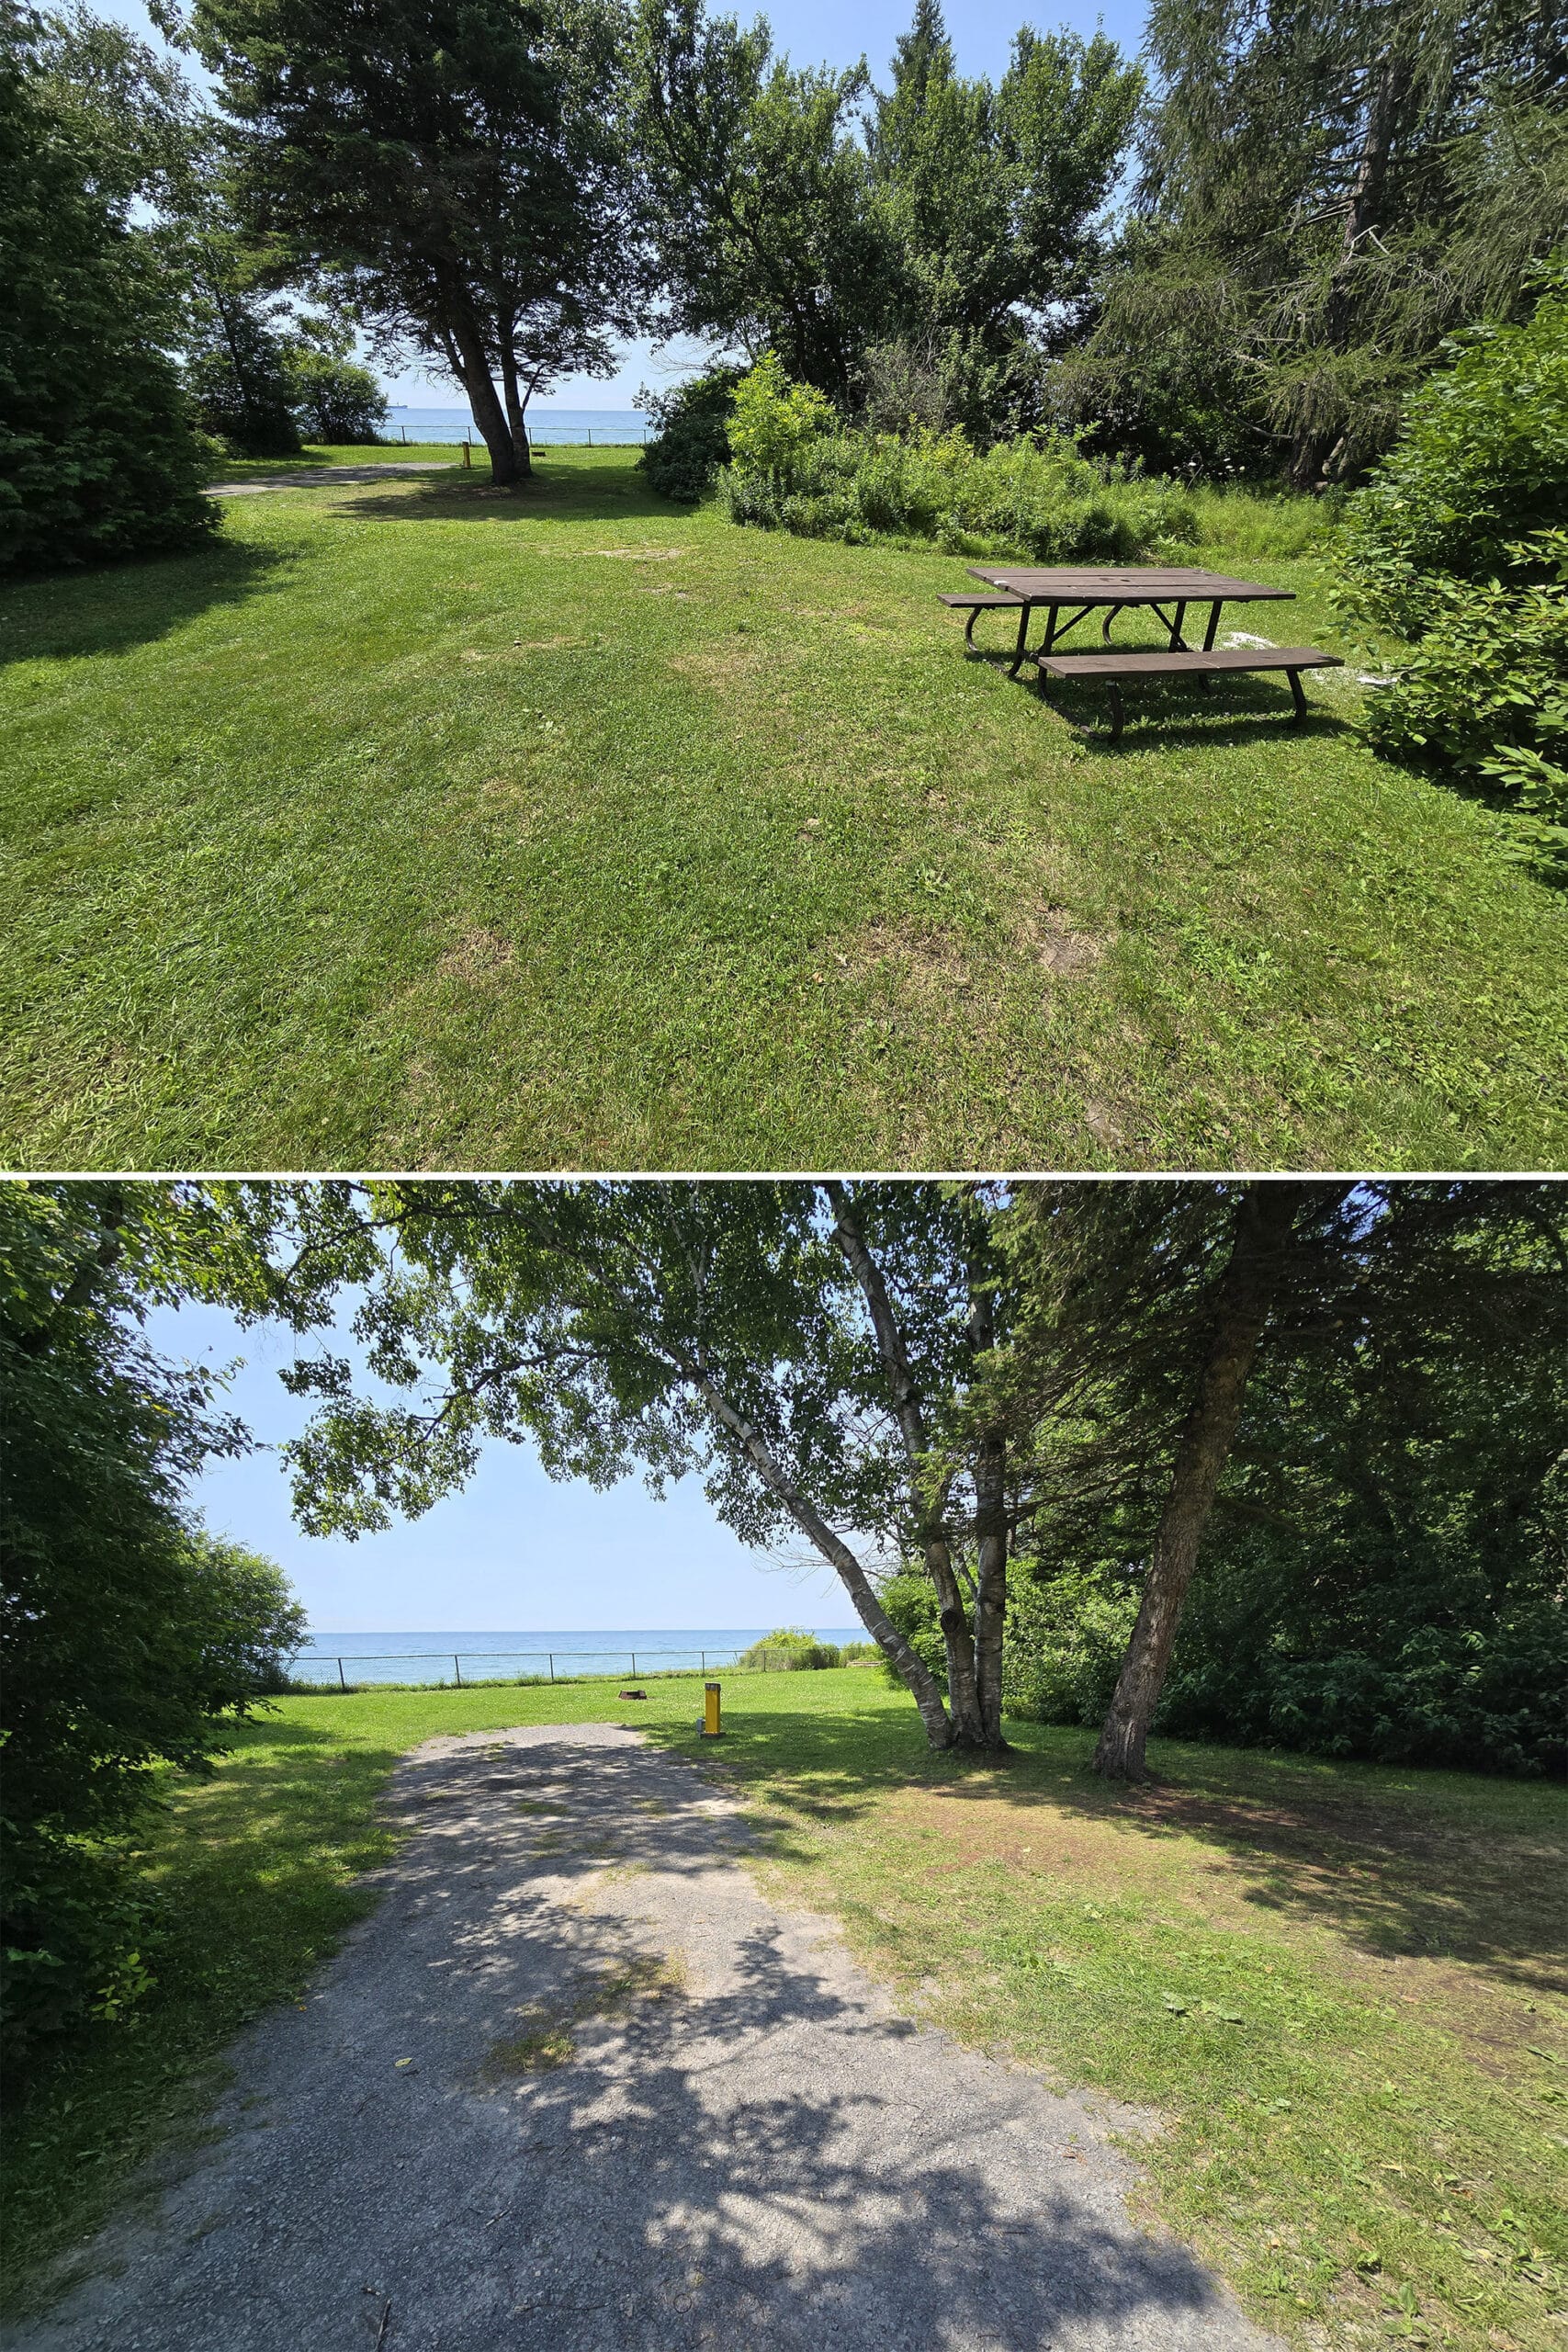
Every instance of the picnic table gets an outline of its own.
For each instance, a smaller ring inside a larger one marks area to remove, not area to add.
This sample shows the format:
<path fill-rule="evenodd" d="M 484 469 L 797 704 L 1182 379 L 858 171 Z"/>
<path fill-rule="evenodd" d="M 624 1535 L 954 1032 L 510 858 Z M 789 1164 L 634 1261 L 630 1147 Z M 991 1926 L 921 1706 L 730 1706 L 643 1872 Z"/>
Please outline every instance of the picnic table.
<path fill-rule="evenodd" d="M 1111 714 L 1110 741 L 1119 739 L 1125 721 L 1119 684 L 1124 679 L 1188 677 L 1205 689 L 1212 679 L 1234 672 L 1281 670 L 1290 680 L 1295 723 L 1304 723 L 1308 710 L 1300 682 L 1303 670 L 1343 667 L 1341 658 L 1307 646 L 1281 648 L 1255 640 L 1247 647 L 1216 650 L 1214 642 L 1224 604 L 1294 599 L 1292 591 L 1183 567 L 969 568 L 972 577 L 990 584 L 991 593 L 942 594 L 940 603 L 966 612 L 965 642 L 974 647 L 974 624 L 981 610 L 1018 610 L 1018 631 L 1008 675 L 1014 678 L 1026 659 L 1035 663 L 1043 695 L 1046 678 L 1100 682 L 1107 692 Z M 1168 632 L 1168 645 L 1159 650 L 1097 651 L 1062 645 L 1062 639 L 1094 612 L 1102 613 L 1101 641 L 1110 648 L 1111 624 L 1121 611 L 1142 606 L 1153 611 Z M 1190 648 L 1183 633 L 1189 605 L 1210 605 L 1202 649 Z M 1028 643 L 1032 616 L 1043 608 L 1047 615 L 1043 638 L 1032 650 Z"/>
<path fill-rule="evenodd" d="M 1037 662 L 1053 652 L 1064 638 L 1093 612 L 1102 611 L 1101 639 L 1108 645 L 1111 623 L 1122 609 L 1151 608 L 1168 630 L 1169 650 L 1189 651 L 1183 631 L 1188 605 L 1208 603 L 1210 609 L 1202 650 L 1212 651 L 1224 604 L 1293 599 L 1293 591 L 1231 578 L 1201 570 L 1174 567 L 998 568 L 969 566 L 970 574 L 998 590 L 997 606 L 1019 607 L 1018 638 L 1009 673 L 1014 677 L 1026 659 Z M 1030 650 L 1028 637 L 1032 615 L 1043 608 L 1046 614 L 1045 634 L 1038 647 Z"/>

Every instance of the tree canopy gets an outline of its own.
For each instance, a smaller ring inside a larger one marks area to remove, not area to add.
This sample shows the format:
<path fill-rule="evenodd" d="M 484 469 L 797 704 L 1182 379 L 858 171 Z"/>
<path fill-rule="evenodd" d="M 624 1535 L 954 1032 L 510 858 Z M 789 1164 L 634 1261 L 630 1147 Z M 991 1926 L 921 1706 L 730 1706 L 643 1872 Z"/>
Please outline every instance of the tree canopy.
<path fill-rule="evenodd" d="M 214 512 L 201 494 L 204 455 L 169 348 L 178 338 L 178 308 L 153 233 L 133 220 L 133 201 L 145 164 L 134 138 L 135 109 L 91 106 L 89 87 L 60 74 L 51 29 L 10 0 L 0 0 L 0 274 L 7 293 L 0 322 L 0 565 L 50 566 L 188 547 L 209 534 Z M 105 123 L 118 119 L 119 134 L 106 135 Z"/>
<path fill-rule="evenodd" d="M 618 0 L 381 0 L 348 17 L 328 0 L 197 0 L 190 28 L 231 124 L 231 184 L 239 216 L 281 277 L 329 290 L 387 345 L 411 348 L 441 366 L 465 390 L 499 481 L 528 470 L 527 401 L 561 372 L 613 372 L 612 337 L 637 331 L 645 274 L 636 181 L 629 159 L 625 65 L 628 20 Z"/>
<path fill-rule="evenodd" d="M 1142 126 L 1140 175 L 1128 233 L 1099 288 L 1104 315 L 1087 350 L 1067 370 L 1066 389 L 1116 447 L 1135 447 L 1152 462 L 1262 468 L 1282 445 L 1298 488 L 1352 476 L 1393 439 L 1405 393 L 1442 361 L 1443 339 L 1463 323 L 1520 316 L 1530 264 L 1568 237 L 1567 54 L 1560 16 L 1530 0 L 1332 0 L 1325 6 L 1296 0 L 1153 0 L 1146 38 L 1155 84 Z"/>
<path fill-rule="evenodd" d="M 249 1713 L 300 1639 L 302 1617 L 274 1565 L 203 1530 L 185 1510 L 185 1487 L 202 1464 L 248 1442 L 240 1423 L 217 1409 L 217 1381 L 200 1367 L 161 1362 L 139 1329 L 148 1306 L 209 1280 L 215 1230 L 197 1204 L 167 1188 L 79 1182 L 0 1188 L 0 1685 L 6 1794 L 0 1874 L 0 1998 L 9 2051 L 25 2057 L 38 2039 L 92 2015 L 114 2016 L 136 1997 L 149 1978 L 148 1917 L 127 1861 L 126 1841 L 153 1798 L 158 1765 L 203 1773 L 223 1747 L 222 1718 Z"/>

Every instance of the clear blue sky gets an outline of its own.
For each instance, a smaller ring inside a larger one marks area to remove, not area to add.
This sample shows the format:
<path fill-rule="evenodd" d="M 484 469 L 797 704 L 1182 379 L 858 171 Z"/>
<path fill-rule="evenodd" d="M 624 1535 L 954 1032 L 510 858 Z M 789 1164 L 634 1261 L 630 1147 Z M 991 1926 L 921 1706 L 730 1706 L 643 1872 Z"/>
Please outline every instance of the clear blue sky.
<path fill-rule="evenodd" d="M 709 0 L 715 13 L 732 13 L 746 22 L 761 13 L 772 27 L 775 47 L 801 64 L 826 62 L 842 69 L 865 55 L 875 81 L 883 80 L 896 41 L 913 16 L 913 0 L 863 0 L 852 9 L 828 0 L 784 0 L 761 9 Z M 1055 5 L 1030 6 L 1027 0 L 951 0 L 945 13 L 961 72 L 998 75 L 1005 67 L 1013 34 L 1022 23 L 1045 32 L 1065 26 L 1089 39 L 1100 27 L 1127 51 L 1135 51 L 1142 40 L 1145 0 L 1107 0 L 1102 7 L 1088 0 L 1055 0 Z M 701 355 L 675 347 L 656 355 L 646 343 L 627 346 L 615 379 L 564 379 L 551 394 L 552 402 L 563 407 L 626 408 L 641 383 L 659 384 L 683 376 Z M 411 405 L 458 406 L 463 396 L 448 384 L 414 373 L 382 377 L 392 401 Z M 88 0 L 104 14 L 117 18 L 161 47 L 141 0 Z"/>
<path fill-rule="evenodd" d="M 302 1427 L 310 1407 L 283 1389 L 277 1371 L 297 1351 L 292 1334 L 269 1324 L 243 1331 L 225 1311 L 192 1305 L 152 1316 L 147 1334 L 162 1356 L 222 1365 L 243 1358 L 227 1398 L 263 1446 L 239 1461 L 215 1463 L 191 1494 L 211 1526 L 268 1554 L 285 1567 L 310 1614 L 312 1632 L 769 1628 L 788 1623 L 852 1628 L 854 1611 L 828 1567 L 804 1577 L 748 1550 L 716 1521 L 697 1482 L 687 1480 L 658 1502 L 636 1478 L 603 1495 L 579 1481 L 561 1485 L 546 1478 L 528 1448 L 492 1444 L 469 1487 L 418 1520 L 351 1543 L 308 1538 L 293 1523 L 288 1482 L 274 1448 Z"/>

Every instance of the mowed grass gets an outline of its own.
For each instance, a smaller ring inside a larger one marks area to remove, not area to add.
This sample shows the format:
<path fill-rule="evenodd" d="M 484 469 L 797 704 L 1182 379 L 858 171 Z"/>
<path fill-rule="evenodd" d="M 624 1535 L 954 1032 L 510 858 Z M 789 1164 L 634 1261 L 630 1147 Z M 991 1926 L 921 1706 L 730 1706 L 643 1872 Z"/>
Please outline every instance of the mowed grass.
<path fill-rule="evenodd" d="M 551 452 L 526 491 L 496 493 L 477 472 L 257 494 L 228 503 L 221 545 L 191 557 L 7 587 L 0 600 L 0 763 L 8 839 L 0 1153 L 24 1167 L 1557 1167 L 1563 1159 L 1568 1023 L 1564 900 L 1508 857 L 1503 823 L 1480 806 L 1374 759 L 1353 733 L 1354 673 L 1318 679 L 1306 731 L 1283 728 L 1284 685 L 1245 679 L 1213 695 L 1141 690 L 1122 744 L 1095 748 L 991 660 L 970 658 L 935 592 L 966 585 L 964 563 L 929 550 L 846 547 L 748 530 L 652 497 L 626 450 Z M 1301 602 L 1229 610 L 1227 627 L 1337 646 L 1316 557 L 1244 559 Z"/>
<path fill-rule="evenodd" d="M 1256 2317 L 1303 2345 L 1427 2342 L 1466 2352 L 1540 2352 L 1559 2344 L 1568 2297 L 1563 2160 L 1568 2145 L 1568 2027 L 1562 1890 L 1568 1806 L 1556 1788 L 1156 1742 L 1153 1788 L 1113 1791 L 1091 1776 L 1089 1734 L 1012 1724 L 1020 1752 L 997 1767 L 929 1755 L 908 1702 L 869 1668 L 727 1679 L 723 1747 L 699 1746 L 697 1679 L 649 1681 L 645 1706 L 602 1684 L 295 1697 L 238 1734 L 234 1752 L 209 1785 L 180 1783 L 146 1863 L 164 1896 L 164 1925 L 150 1952 L 158 1981 L 134 2030 L 100 2035 L 36 2084 L 11 2120 L 6 2156 L 15 2298 L 37 2293 L 43 2266 L 73 2247 L 125 2191 L 134 2162 L 197 2130 L 225 2041 L 248 2015 L 299 1993 L 367 1897 L 354 1876 L 389 1850 L 375 1800 L 398 1756 L 429 1736 L 546 1721 L 626 1720 L 726 1777 L 749 1806 L 759 1838 L 757 1870 L 779 1899 L 838 1916 L 858 1951 L 909 2007 L 967 2042 L 1154 2111 L 1162 2128 L 1132 2143 L 1146 2175 L 1141 2209 L 1222 2267 Z"/>

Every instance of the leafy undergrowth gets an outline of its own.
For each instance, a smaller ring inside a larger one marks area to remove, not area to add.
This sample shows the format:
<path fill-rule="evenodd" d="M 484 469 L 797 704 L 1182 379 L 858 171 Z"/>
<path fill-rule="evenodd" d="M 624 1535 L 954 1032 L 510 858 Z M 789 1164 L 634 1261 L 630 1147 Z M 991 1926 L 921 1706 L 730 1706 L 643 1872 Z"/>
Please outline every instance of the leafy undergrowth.
<path fill-rule="evenodd" d="M 727 1680 L 723 1749 L 698 1743 L 699 1679 L 650 1683 L 645 1704 L 618 1701 L 615 1684 L 293 1697 L 242 1732 L 214 1783 L 179 1787 L 148 1865 L 167 1897 L 152 1992 L 134 2030 L 103 2033 L 36 2082 L 14 2112 L 5 2151 L 9 2246 L 27 2249 L 20 2294 L 123 2195 L 136 2161 L 199 2123 L 227 2039 L 247 2016 L 296 1992 L 366 1900 L 352 1879 L 388 1849 L 374 1801 L 398 1755 L 429 1736 L 548 1721 L 628 1721 L 725 1774 L 750 1807 L 762 1840 L 760 1871 L 780 1898 L 838 1915 L 863 1959 L 919 2012 L 972 2043 L 1156 2110 L 1164 2130 L 1138 2146 L 1147 2213 L 1211 2257 L 1260 2321 L 1309 2345 L 1431 2344 L 1463 2352 L 1541 2352 L 1559 2343 L 1568 2247 L 1561 2179 L 1568 2143 L 1568 2014 L 1559 1905 L 1568 1809 L 1555 1788 L 1156 1742 L 1151 1789 L 1108 1790 L 1089 1772 L 1089 1735 L 1020 1724 L 1012 1759 L 986 1768 L 926 1754 L 906 1701 L 856 1668 Z"/>
<path fill-rule="evenodd" d="M 13 942 L 0 999 L 0 1153 L 12 1166 L 1557 1167 L 1565 1150 L 1566 900 L 1519 866 L 1485 808 L 1374 757 L 1359 738 L 1356 664 L 1317 676 L 1301 732 L 1278 678 L 1138 692 L 1114 750 L 1067 724 L 1104 718 L 1087 685 L 1040 697 L 996 660 L 1007 625 L 983 617 L 975 657 L 936 593 L 969 585 L 962 558 L 789 537 L 656 499 L 625 450 L 550 451 L 525 490 L 496 492 L 480 469 L 232 498 L 209 549 L 0 591 L 0 796 L 10 842 L 0 916 Z M 1244 496 L 1213 502 L 1213 564 L 1299 596 L 1226 611 L 1224 631 L 1342 648 L 1319 559 L 1290 538 L 1318 517 Z M 1148 641 L 1147 616 L 1122 615 L 1117 642 Z"/>

